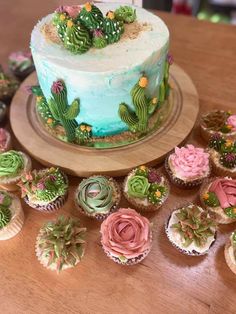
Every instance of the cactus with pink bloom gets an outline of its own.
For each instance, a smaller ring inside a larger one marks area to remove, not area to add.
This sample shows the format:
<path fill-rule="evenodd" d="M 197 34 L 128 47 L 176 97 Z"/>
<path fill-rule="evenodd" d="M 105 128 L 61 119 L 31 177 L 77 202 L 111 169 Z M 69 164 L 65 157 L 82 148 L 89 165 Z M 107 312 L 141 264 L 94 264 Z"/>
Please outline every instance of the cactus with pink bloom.
<path fill-rule="evenodd" d="M 107 44 L 108 44 L 106 39 L 103 33 L 100 29 L 96 29 L 98 30 L 94 30 L 93 35 L 93 37 L 92 42 L 94 47 L 98 49 L 101 49 L 107 46 Z"/>

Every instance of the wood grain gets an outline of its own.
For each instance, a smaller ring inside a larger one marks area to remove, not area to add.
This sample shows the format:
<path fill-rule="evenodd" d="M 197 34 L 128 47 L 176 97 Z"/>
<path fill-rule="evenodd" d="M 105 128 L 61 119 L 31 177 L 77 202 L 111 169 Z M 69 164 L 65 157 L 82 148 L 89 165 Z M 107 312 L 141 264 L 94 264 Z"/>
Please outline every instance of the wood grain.
<path fill-rule="evenodd" d="M 125 146 L 109 149 L 98 149 L 85 147 L 63 142 L 49 134 L 38 117 L 36 110 L 36 104 L 35 97 L 27 96 L 25 92 L 25 86 L 36 85 L 37 83 L 36 73 L 33 73 L 26 79 L 17 92 L 11 104 L 10 119 L 12 129 L 16 137 L 20 143 L 29 154 L 46 166 L 56 165 L 60 167 L 70 174 L 85 177 L 96 174 L 103 174 L 113 176 L 118 176 L 125 175 L 133 168 L 143 164 L 154 165 L 163 161 L 166 155 L 176 146 L 182 143 L 192 130 L 199 111 L 199 104 L 197 92 L 191 80 L 183 70 L 176 65 L 172 65 L 170 73 L 170 79 L 171 91 L 168 103 L 164 104 L 171 109 L 167 109 L 170 113 L 166 120 L 156 132 L 135 143 Z M 27 134 L 31 134 L 31 139 L 30 141 Z"/>
<path fill-rule="evenodd" d="M 171 196 L 164 207 L 156 215 L 148 216 L 154 222 L 154 238 L 153 249 L 148 257 L 139 265 L 127 268 L 115 264 L 104 255 L 100 246 L 99 223 L 80 217 L 88 229 L 88 242 L 86 254 L 82 262 L 75 269 L 67 271 L 58 276 L 54 272 L 46 271 L 38 262 L 34 253 L 35 238 L 41 225 L 49 219 L 53 219 L 57 215 L 48 215 L 36 212 L 25 205 L 26 223 L 21 233 L 14 239 L 0 243 L 0 277 L 1 281 L 0 300 L 0 312 L 6 314 L 29 314 L 33 313 L 52 314 L 70 313 L 89 314 L 118 314 L 122 313 L 135 314 L 157 313 L 172 314 L 235 314 L 236 277 L 229 269 L 224 260 L 224 245 L 235 225 L 221 226 L 218 233 L 218 238 L 208 256 L 199 258 L 183 256 L 168 242 L 164 233 L 163 225 L 175 204 L 188 200 L 198 201 L 198 189 L 191 191 L 182 191 L 172 186 Z M 200 99 L 201 111 L 205 112 L 214 108 L 231 109 L 236 113 L 236 91 L 235 84 L 236 62 L 235 54 L 236 48 L 236 29 L 232 26 L 211 24 L 207 22 L 198 22 L 194 18 L 158 13 L 166 21 L 171 33 L 171 50 L 177 63 L 186 70 L 196 85 Z M 17 5 L 13 6 L 13 1 L 0 0 L 0 11 L 6 13 L 1 15 L 0 26 L 1 45 L 0 60 L 4 63 L 9 52 L 28 46 L 30 32 L 36 20 L 55 8 L 60 2 L 54 0 L 48 1 L 44 0 L 38 1 L 18 0 Z M 71 188 L 69 200 L 61 213 L 73 214 L 79 217 L 74 208 L 72 197 L 75 186 L 79 183 L 79 179 L 70 177 Z M 204 146 L 200 137 L 197 125 L 188 141 Z M 35 168 L 40 166 L 34 161 Z M 77 3 L 77 1 L 66 1 L 70 3 Z M 20 148 L 16 141 L 15 147 Z M 122 205 L 127 205 L 123 199 Z"/>

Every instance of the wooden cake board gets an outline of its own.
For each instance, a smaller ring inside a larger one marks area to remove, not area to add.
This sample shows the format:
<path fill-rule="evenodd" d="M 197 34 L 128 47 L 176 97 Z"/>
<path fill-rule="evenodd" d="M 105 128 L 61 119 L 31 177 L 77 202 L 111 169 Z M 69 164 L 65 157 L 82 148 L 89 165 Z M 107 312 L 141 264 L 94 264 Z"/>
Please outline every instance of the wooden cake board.
<path fill-rule="evenodd" d="M 35 72 L 30 75 L 22 84 L 13 99 L 10 110 L 10 120 L 12 129 L 17 139 L 27 152 L 37 160 L 46 166 L 56 166 L 60 167 L 69 174 L 83 177 L 87 177 L 93 174 L 101 174 L 115 176 L 121 176 L 126 174 L 133 168 L 140 165 L 145 164 L 152 166 L 163 161 L 167 153 L 171 151 L 174 147 L 182 143 L 192 130 L 198 115 L 199 109 L 199 103 L 197 91 L 190 77 L 177 65 L 172 65 L 170 72 L 170 84 L 172 89 L 169 101 L 171 102 L 172 108 L 172 112 L 166 122 L 153 134 L 135 143 L 120 147 L 108 149 L 99 149 L 79 146 L 61 141 L 49 134 L 39 121 L 35 109 L 35 98 L 26 94 L 25 89 L 26 85 L 37 85 L 37 77 Z"/>

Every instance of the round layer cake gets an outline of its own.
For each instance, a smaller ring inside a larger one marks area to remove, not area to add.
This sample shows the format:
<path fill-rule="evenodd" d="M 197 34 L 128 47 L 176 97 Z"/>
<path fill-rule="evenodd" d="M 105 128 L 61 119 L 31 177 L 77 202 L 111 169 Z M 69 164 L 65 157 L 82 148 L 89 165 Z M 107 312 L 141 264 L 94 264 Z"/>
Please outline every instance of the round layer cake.
<path fill-rule="evenodd" d="M 124 31 L 119 41 L 102 49 L 91 48 L 83 54 L 73 54 L 68 50 L 52 35 L 53 31 L 52 23 L 53 13 L 46 16 L 35 26 L 31 38 L 31 48 L 40 87 L 47 101 L 52 97 L 52 89 L 53 83 L 62 80 L 67 90 L 68 104 L 72 104 L 75 99 L 79 99 L 79 112 L 75 119 L 78 125 L 85 124 L 91 126 L 93 136 L 98 137 L 114 135 L 126 131 L 130 128 L 121 118 L 119 114 L 120 104 L 125 103 L 131 110 L 135 110 L 131 95 L 131 91 L 143 75 L 149 81 L 140 83 L 148 86 L 145 91 L 147 99 L 159 99 L 159 88 L 164 79 L 166 62 L 169 45 L 169 31 L 164 22 L 157 16 L 141 8 L 132 7 L 136 12 L 136 22 L 129 24 L 125 24 Z M 107 11 L 114 11 L 121 5 L 109 3 L 105 4 L 96 4 L 106 18 Z"/>

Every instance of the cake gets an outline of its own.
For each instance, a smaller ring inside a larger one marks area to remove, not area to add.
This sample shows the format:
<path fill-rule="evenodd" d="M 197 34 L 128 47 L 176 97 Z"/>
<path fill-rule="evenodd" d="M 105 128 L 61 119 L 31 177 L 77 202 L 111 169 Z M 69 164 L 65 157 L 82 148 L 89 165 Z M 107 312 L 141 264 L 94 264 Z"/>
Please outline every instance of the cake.
<path fill-rule="evenodd" d="M 210 175 L 211 169 L 209 158 L 209 153 L 202 148 L 196 147 L 190 144 L 189 144 L 180 148 L 176 147 L 174 151 L 170 153 L 167 157 L 165 161 L 165 168 L 167 172 L 172 183 L 181 188 L 191 189 L 201 184 L 205 178 L 206 178 Z"/>
<path fill-rule="evenodd" d="M 71 217 L 67 217 L 59 216 L 56 221 L 48 222 L 41 228 L 37 237 L 36 244 L 36 255 L 41 264 L 48 269 L 53 270 L 59 272 L 76 266 L 81 260 L 84 254 L 85 248 L 85 240 L 86 228 L 82 227 L 80 221 Z"/>
<path fill-rule="evenodd" d="M 231 234 L 230 238 L 225 245 L 224 253 L 226 262 L 228 266 L 235 275 L 236 275 L 236 233 L 235 231 Z"/>
<path fill-rule="evenodd" d="M 155 211 L 159 209 L 165 202 L 169 196 L 170 188 L 168 180 L 154 168 L 149 168 L 145 166 L 140 166 L 140 167 L 133 169 L 127 176 L 124 181 L 124 185 L 123 187 L 124 191 L 124 195 L 130 204 L 132 204 L 134 207 L 144 211 Z"/>
<path fill-rule="evenodd" d="M 208 146 L 209 146 L 209 151 L 211 162 L 213 167 L 213 171 L 216 175 L 221 176 L 228 176 L 234 178 L 236 178 L 236 141 L 233 141 L 222 136 L 218 133 L 215 133 L 210 139 Z"/>
<path fill-rule="evenodd" d="M 17 183 L 19 182 L 22 174 L 31 170 L 31 161 L 29 157 L 24 153 L 19 151 L 11 150 L 10 151 L 4 152 L 0 154 L 0 187 L 6 190 L 10 191 L 14 191 L 18 189 Z"/>
<path fill-rule="evenodd" d="M 108 138 L 111 142 L 120 139 L 120 134 L 127 139 L 134 138 L 138 139 L 141 135 L 146 134 L 159 122 L 158 116 L 169 94 L 170 89 L 168 81 L 169 75 L 169 69 L 172 59 L 168 54 L 169 46 L 169 32 L 167 27 L 160 18 L 142 8 L 123 6 L 114 3 L 96 4 L 88 3 L 84 6 L 63 6 L 57 9 L 54 14 L 50 14 L 43 18 L 35 27 L 31 36 L 31 50 L 38 78 L 39 86 L 33 86 L 32 91 L 36 96 L 36 107 L 39 118 L 49 132 L 62 140 L 83 145 L 90 145 Z"/>
<path fill-rule="evenodd" d="M 101 226 L 101 240 L 102 246 L 107 256 L 117 263 L 123 265 L 132 265 L 136 264 L 140 262 L 147 256 L 151 249 L 152 241 L 152 236 L 151 225 L 148 219 L 144 217 L 139 214 L 134 210 L 129 208 L 121 208 L 116 212 L 112 214 L 105 220 L 103 222 Z"/>
<path fill-rule="evenodd" d="M 200 190 L 200 199 L 203 207 L 212 213 L 214 218 L 218 223 L 225 224 L 231 223 L 236 221 L 236 180 L 228 177 L 223 178 L 217 177 L 219 178 L 212 178 L 205 181 L 202 186 Z"/>
<path fill-rule="evenodd" d="M 184 206 L 180 207 L 173 211 L 168 220 L 166 224 L 165 229 L 167 236 L 171 243 L 181 252 L 187 255 L 197 256 L 207 254 L 210 247 L 212 246 L 216 239 L 216 225 L 214 221 L 210 216 L 208 212 L 203 210 L 201 207 L 194 204 L 187 204 Z"/>
<path fill-rule="evenodd" d="M 99 175 L 95 175 L 85 179 L 81 182 L 76 190 L 75 195 L 75 203 L 79 211 L 89 217 L 94 218 L 98 220 L 103 220 L 108 217 L 111 213 L 116 211 L 120 202 L 121 197 L 121 193 L 119 185 L 113 178 Z"/>
<path fill-rule="evenodd" d="M 24 222 L 24 213 L 21 206 L 20 200 L 14 195 L 6 192 L 2 190 L 0 190 L 0 240 L 7 240 L 13 237 L 18 234 L 21 230 Z"/>
<path fill-rule="evenodd" d="M 53 168 L 49 168 L 38 170 L 33 170 L 32 172 L 24 173 L 21 177 L 21 181 L 17 184 L 21 187 L 22 197 L 29 206 L 38 210 L 46 212 L 53 212 L 61 208 L 64 204 L 67 198 L 68 194 L 68 179 L 66 175 L 58 168 L 51 167 Z"/>
<path fill-rule="evenodd" d="M 203 138 L 208 142 L 210 138 L 214 133 L 218 133 L 226 138 L 231 139 L 236 138 L 236 115 L 231 113 L 230 111 L 216 110 L 203 115 L 202 115 L 200 124 L 201 134 Z"/>
<path fill-rule="evenodd" d="M 11 145 L 12 145 L 11 141 L 11 137 L 10 133 L 6 130 L 2 128 L 0 128 L 0 153 L 5 152 L 11 149 Z"/>

